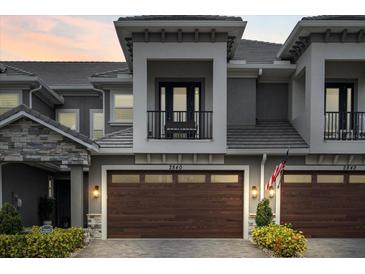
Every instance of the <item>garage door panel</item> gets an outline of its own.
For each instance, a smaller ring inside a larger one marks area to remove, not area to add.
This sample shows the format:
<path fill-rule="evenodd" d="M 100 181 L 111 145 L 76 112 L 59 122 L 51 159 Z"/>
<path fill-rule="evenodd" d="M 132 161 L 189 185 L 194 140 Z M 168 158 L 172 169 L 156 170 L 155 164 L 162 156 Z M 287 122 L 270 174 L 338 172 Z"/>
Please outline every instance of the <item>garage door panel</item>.
<path fill-rule="evenodd" d="M 287 183 L 283 182 L 281 185 L 281 223 L 291 223 L 295 228 L 303 231 L 306 236 L 313 237 L 365 237 L 365 184 L 354 184 L 348 183 L 348 173 L 344 173 L 344 183 L 317 183 L 316 178 L 317 174 L 313 172 L 309 172 L 313 178 L 312 183 L 301 184 L 299 183 Z M 321 172 L 321 174 L 342 174 L 339 172 Z M 287 171 L 285 174 L 294 174 Z"/>
<path fill-rule="evenodd" d="M 177 174 L 185 173 L 173 173 L 173 183 L 145 183 L 143 174 L 148 174 L 152 172 L 141 172 L 141 184 L 131 183 L 127 184 L 119 183 L 111 183 L 109 175 L 108 180 L 108 237 L 114 238 L 137 237 L 160 238 L 166 237 L 183 238 L 217 237 L 241 238 L 243 233 L 243 190 L 242 175 L 236 172 L 234 174 L 239 174 L 239 183 L 210 183 L 208 179 L 205 183 L 177 183 Z M 209 172 L 204 173 L 209 179 Z M 163 174 L 158 171 L 154 174 Z M 224 174 L 232 174 L 225 172 Z"/>

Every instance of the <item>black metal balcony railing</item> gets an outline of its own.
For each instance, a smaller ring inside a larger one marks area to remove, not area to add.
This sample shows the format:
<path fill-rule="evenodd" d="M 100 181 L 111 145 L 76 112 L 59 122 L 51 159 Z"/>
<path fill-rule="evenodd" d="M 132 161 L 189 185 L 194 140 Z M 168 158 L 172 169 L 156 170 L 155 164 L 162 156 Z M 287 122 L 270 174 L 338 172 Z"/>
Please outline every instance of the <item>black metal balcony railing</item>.
<path fill-rule="evenodd" d="M 326 140 L 365 140 L 365 112 L 325 112 L 324 138 Z"/>
<path fill-rule="evenodd" d="M 147 111 L 147 118 L 148 138 L 151 139 L 212 139 L 212 111 Z"/>

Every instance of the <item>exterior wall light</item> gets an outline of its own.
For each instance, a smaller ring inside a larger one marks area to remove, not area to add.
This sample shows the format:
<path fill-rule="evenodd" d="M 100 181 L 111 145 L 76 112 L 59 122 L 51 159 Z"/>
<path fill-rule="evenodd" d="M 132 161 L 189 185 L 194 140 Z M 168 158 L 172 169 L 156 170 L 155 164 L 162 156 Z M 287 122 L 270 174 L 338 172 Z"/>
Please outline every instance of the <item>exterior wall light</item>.
<path fill-rule="evenodd" d="M 252 186 L 251 193 L 252 198 L 255 198 L 253 199 L 257 198 L 258 194 L 258 191 L 256 186 Z"/>
<path fill-rule="evenodd" d="M 99 198 L 100 194 L 99 186 L 97 184 L 94 188 L 92 194 L 93 192 L 93 197 L 95 198 Z"/>
<path fill-rule="evenodd" d="M 272 198 L 274 197 L 275 193 L 275 189 L 271 186 L 270 185 L 269 192 L 269 197 Z"/>

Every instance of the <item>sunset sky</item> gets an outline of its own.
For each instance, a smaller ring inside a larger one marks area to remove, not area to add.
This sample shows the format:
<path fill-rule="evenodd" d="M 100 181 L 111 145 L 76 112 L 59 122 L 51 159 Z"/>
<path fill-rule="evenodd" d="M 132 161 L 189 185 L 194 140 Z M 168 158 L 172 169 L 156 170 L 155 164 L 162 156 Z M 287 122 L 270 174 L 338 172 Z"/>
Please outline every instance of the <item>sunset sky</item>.
<path fill-rule="evenodd" d="M 118 42 L 113 23 L 120 16 L 0 16 L 0 60 L 32 60 L 75 61 L 123 61 L 124 57 Z M 248 23 L 243 38 L 249 39 L 266 41 L 279 43 L 283 43 L 296 23 L 303 16 L 242 16 Z"/>

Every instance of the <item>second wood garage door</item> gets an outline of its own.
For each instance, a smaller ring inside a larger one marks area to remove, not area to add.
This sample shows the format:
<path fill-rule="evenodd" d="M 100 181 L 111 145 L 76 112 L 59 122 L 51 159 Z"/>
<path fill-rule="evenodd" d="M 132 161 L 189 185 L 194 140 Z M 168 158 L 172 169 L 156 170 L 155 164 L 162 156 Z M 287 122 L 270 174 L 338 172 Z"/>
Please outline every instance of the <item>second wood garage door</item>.
<path fill-rule="evenodd" d="M 281 187 L 281 223 L 291 223 L 297 229 L 303 231 L 306 236 L 312 237 L 341 238 L 352 237 L 361 238 L 365 237 L 365 174 L 350 172 L 285 172 Z"/>
<path fill-rule="evenodd" d="M 174 172 L 155 171 L 151 172 L 140 172 L 114 171 L 108 173 L 108 238 L 242 238 L 243 230 L 243 176 L 242 172 Z"/>

